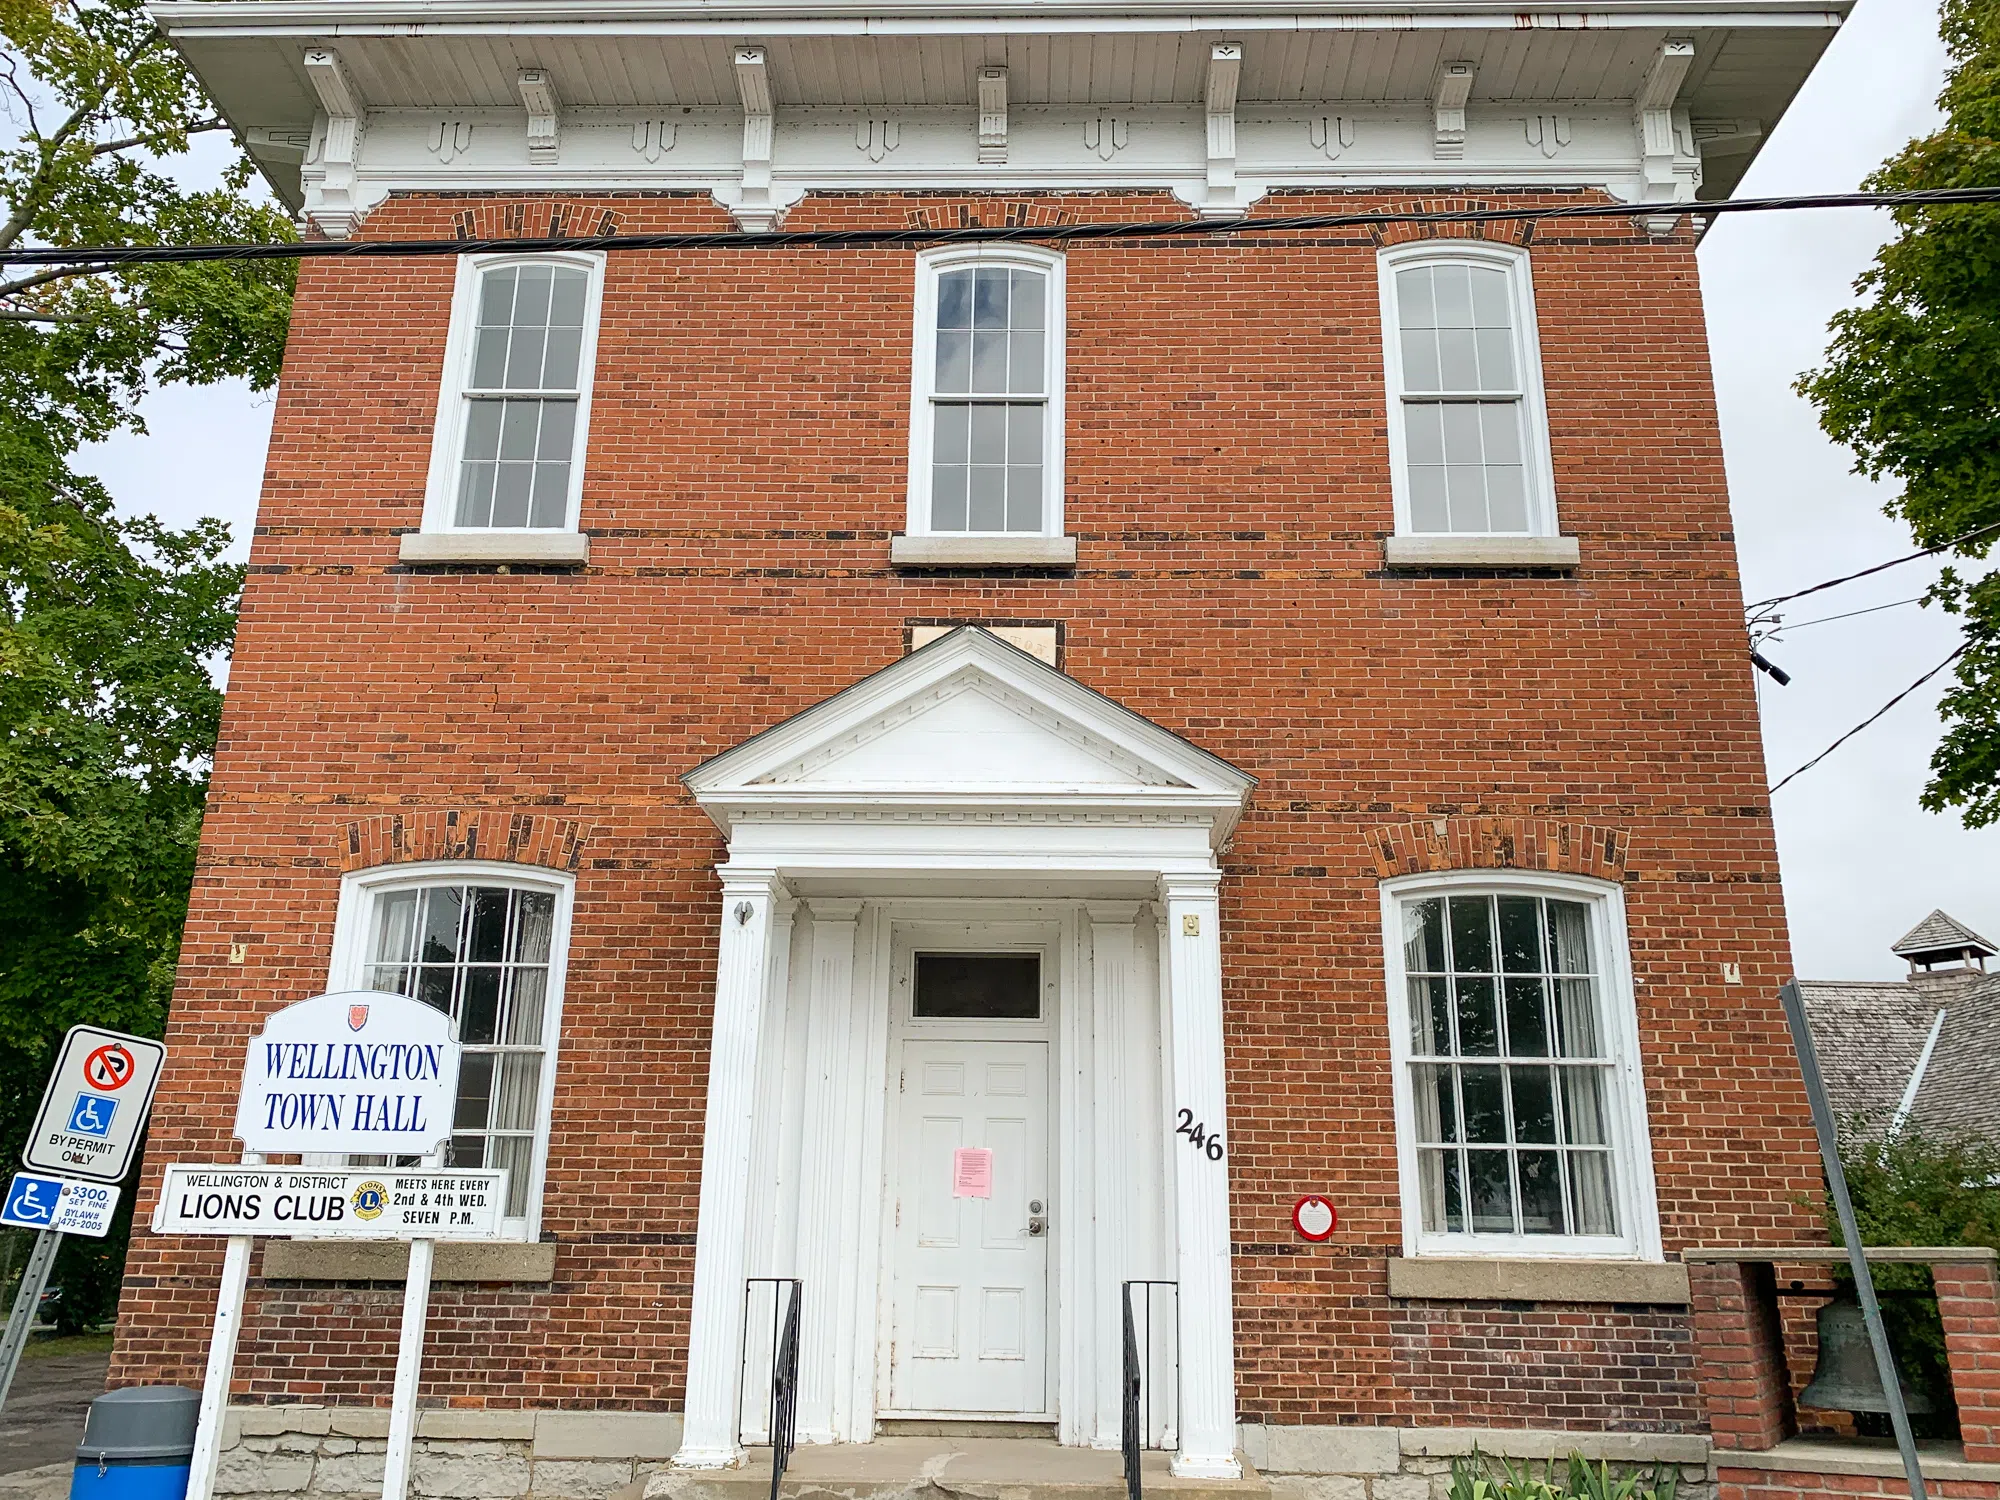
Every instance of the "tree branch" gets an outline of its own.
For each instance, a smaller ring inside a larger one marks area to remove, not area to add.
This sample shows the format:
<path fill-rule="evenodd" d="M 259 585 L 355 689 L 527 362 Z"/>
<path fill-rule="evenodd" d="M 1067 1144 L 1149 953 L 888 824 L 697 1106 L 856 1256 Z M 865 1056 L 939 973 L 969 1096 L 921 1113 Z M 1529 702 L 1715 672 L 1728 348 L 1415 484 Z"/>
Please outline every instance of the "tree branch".
<path fill-rule="evenodd" d="M 45 313 L 0 308 L 0 321 L 29 323 L 68 324 L 81 324 L 97 321 L 89 316 L 73 314 Z"/>
<path fill-rule="evenodd" d="M 103 274 L 109 271 L 109 267 L 94 265 L 57 267 L 8 282 L 0 282 L 0 298 L 9 298 L 42 285 L 79 276 Z"/>
<path fill-rule="evenodd" d="M 145 147 L 156 150 L 162 137 L 156 134 L 148 136 L 137 136 L 101 143 L 94 146 L 92 152 L 94 157 L 136 147 Z M 187 127 L 180 134 L 190 135 L 229 129 L 226 122 L 218 118 L 196 123 Z"/>

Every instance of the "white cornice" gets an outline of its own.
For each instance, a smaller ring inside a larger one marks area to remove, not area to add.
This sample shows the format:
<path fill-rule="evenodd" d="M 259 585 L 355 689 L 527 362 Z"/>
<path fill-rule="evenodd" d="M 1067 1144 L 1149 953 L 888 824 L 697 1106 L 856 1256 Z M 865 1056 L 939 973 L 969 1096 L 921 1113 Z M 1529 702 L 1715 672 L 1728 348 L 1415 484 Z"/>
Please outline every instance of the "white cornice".
<path fill-rule="evenodd" d="M 1561 30 L 1839 27 L 1852 5 L 1838 0 L 1740 0 L 1720 9 L 1706 0 L 1648 0 L 1628 6 L 1601 3 L 1588 11 L 1557 3 L 1469 4 L 1462 0 L 1432 7 L 1406 0 L 1297 0 L 1278 9 L 1265 0 L 1129 0 L 1112 7 L 1099 0 L 875 0 L 859 15 L 851 0 L 591 0 L 585 4 L 520 3 L 516 0 L 432 0 L 420 6 L 401 0 L 156 0 L 149 10 L 170 35 L 221 37 L 429 37 L 522 34 L 542 36 L 700 34 L 870 34 L 1062 32 L 1203 32 L 1225 23 L 1237 30 Z"/>

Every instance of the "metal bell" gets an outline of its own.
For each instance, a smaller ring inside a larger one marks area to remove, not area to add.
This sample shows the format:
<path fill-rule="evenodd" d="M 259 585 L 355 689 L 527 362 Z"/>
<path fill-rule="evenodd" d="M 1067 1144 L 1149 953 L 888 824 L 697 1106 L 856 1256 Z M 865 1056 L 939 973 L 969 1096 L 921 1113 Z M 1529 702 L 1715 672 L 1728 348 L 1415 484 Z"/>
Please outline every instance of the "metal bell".
<path fill-rule="evenodd" d="M 1879 1376 L 1861 1305 L 1853 1294 L 1845 1293 L 1820 1308 L 1817 1315 L 1818 1355 L 1812 1380 L 1798 1398 L 1797 1405 L 1815 1409 L 1868 1413 L 1885 1413 L 1890 1409 Z M 1921 1391 L 1913 1389 L 1898 1373 L 1906 1411 L 1913 1416 L 1931 1414 L 1934 1406 Z"/>

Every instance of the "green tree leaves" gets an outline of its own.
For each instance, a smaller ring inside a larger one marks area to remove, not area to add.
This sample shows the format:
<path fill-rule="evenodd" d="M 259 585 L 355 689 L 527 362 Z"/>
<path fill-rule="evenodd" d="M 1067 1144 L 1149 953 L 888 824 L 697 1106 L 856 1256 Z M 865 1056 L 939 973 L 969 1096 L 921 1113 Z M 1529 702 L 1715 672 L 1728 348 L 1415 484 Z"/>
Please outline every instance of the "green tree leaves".
<path fill-rule="evenodd" d="M 1826 365 L 1802 378 L 1798 389 L 1818 406 L 1823 430 L 1855 451 L 1857 472 L 1902 481 L 1902 493 L 1887 508 L 1907 521 L 1920 545 L 1939 546 L 1977 532 L 1954 549 L 1961 557 L 1984 558 L 2000 537 L 2000 206 L 1962 205 L 1894 210 L 1898 232 L 1855 285 L 1863 303 L 1835 315 Z M 2000 822 L 2000 573 L 1972 581 L 1949 569 L 1931 598 L 1963 619 L 1968 645 L 1941 706 L 1948 730 L 1934 755 L 1922 805 L 1934 812 L 1956 807 L 1968 827 Z M 1944 0 L 1941 29 L 1954 63 L 1940 102 L 1948 118 L 1939 132 L 1912 143 L 1869 179 L 1868 188 L 1885 191 L 2000 185 L 2000 0 Z"/>
<path fill-rule="evenodd" d="M 18 1147 L 63 1031 L 79 1020 L 159 1036 L 170 997 L 223 696 L 211 672 L 231 646 L 242 569 L 221 560 L 230 536 L 216 520 L 182 531 L 120 516 L 102 485 L 70 467 L 79 444 L 142 425 L 137 404 L 157 382 L 274 384 L 283 352 L 293 275 L 290 261 L 0 273 L 0 1140 Z M 248 161 L 239 157 L 216 187 L 185 187 L 169 170 L 194 136 L 222 129 L 197 85 L 136 0 L 0 0 L 0 104 L 13 128 L 0 157 L 0 247 L 267 241 L 294 237 L 284 213 L 252 197 Z M 123 1247 L 69 1243 L 56 1269 L 72 1323 L 108 1313 Z M 126 512 L 146 509 L 146 495 L 126 495 Z"/>

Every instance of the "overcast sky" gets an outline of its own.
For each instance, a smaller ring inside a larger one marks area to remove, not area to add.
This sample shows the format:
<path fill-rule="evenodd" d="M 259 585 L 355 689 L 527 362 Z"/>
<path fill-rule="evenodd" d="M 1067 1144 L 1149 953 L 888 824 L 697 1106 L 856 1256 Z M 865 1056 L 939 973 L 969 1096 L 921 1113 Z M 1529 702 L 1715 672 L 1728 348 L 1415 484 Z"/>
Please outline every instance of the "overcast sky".
<path fill-rule="evenodd" d="M 1881 215 L 1846 210 L 1727 218 L 1709 234 L 1700 255 L 1746 598 L 1770 597 L 1911 551 L 1907 532 L 1882 514 L 1883 493 L 1850 473 L 1848 455 L 1824 439 L 1790 382 L 1821 357 L 1828 315 L 1849 301 L 1851 284 L 1887 231 Z M 1798 972 L 1809 978 L 1892 977 L 1903 970 L 1888 946 L 1936 906 L 2000 941 L 2000 827 L 1973 833 L 1916 805 L 1936 739 L 1939 678 L 1775 797 L 1776 820 Z M 1862 0 L 1738 191 L 1742 195 L 1846 191 L 1909 138 L 1932 128 L 1944 61 L 1929 0 Z M 1762 689 L 1767 758 L 1773 781 L 1803 763 L 1945 657 L 1958 638 L 1950 619 L 1913 605 L 1798 630 L 1797 623 L 1920 595 L 1937 570 L 1918 562 L 1789 606 L 1793 631 L 1766 651 L 1794 675 L 1790 687 Z M 162 392 L 147 404 L 150 436 L 122 438 L 93 450 L 85 460 L 127 508 L 181 523 L 212 513 L 232 523 L 243 556 L 255 512 L 272 410 L 270 398 L 225 387 Z"/>

